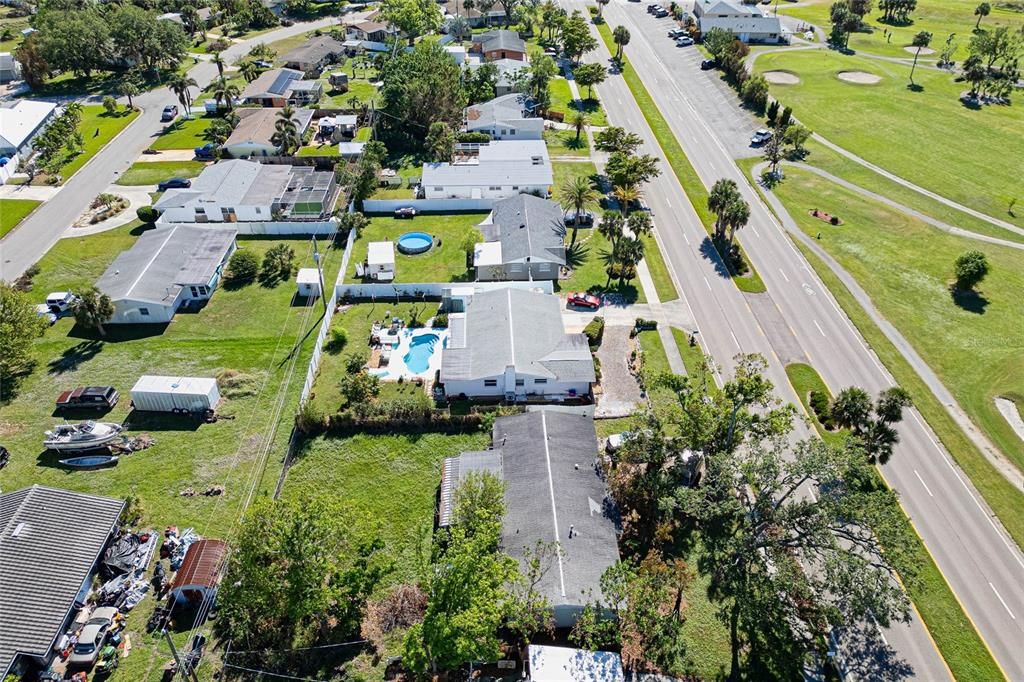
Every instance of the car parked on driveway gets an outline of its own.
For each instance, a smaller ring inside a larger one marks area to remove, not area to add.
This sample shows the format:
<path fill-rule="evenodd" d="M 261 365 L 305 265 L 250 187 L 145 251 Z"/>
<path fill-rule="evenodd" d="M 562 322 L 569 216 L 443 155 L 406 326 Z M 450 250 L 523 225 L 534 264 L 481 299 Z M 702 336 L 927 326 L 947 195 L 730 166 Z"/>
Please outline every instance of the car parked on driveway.
<path fill-rule="evenodd" d="M 399 219 L 411 219 L 415 217 L 416 213 L 416 209 L 413 207 L 401 207 L 394 210 L 394 218 Z"/>
<path fill-rule="evenodd" d="M 72 390 L 62 392 L 56 401 L 56 409 L 69 409 L 88 408 L 102 410 L 113 408 L 119 400 L 119 393 L 111 386 L 91 386 L 89 387 L 78 387 Z"/>
<path fill-rule="evenodd" d="M 772 137 L 772 132 L 766 129 L 758 129 L 752 136 L 750 141 L 752 146 L 759 146 L 769 141 Z"/>
<path fill-rule="evenodd" d="M 594 214 L 588 211 L 583 211 L 578 214 L 579 218 L 578 225 L 582 227 L 589 227 L 594 225 Z M 564 215 L 564 221 L 565 225 L 570 226 L 576 225 L 577 214 L 573 212 L 569 212 Z"/>
<path fill-rule="evenodd" d="M 114 620 L 119 612 L 116 607 L 101 607 L 94 610 L 90 618 L 80 632 L 79 637 L 68 659 L 68 667 L 92 668 L 113 626 Z"/>
<path fill-rule="evenodd" d="M 66 292 L 52 292 L 46 296 L 46 304 L 52 313 L 58 316 L 70 312 L 78 298 L 74 293 Z"/>
<path fill-rule="evenodd" d="M 158 191 L 165 191 L 174 188 L 189 188 L 191 185 L 191 180 L 187 179 L 188 178 L 175 177 L 158 184 Z"/>
<path fill-rule="evenodd" d="M 35 309 L 37 316 L 44 318 L 51 326 L 56 323 L 58 318 L 50 309 L 50 307 L 46 304 L 36 304 Z"/>
<path fill-rule="evenodd" d="M 218 146 L 213 143 L 208 143 L 194 149 L 195 158 L 201 160 L 211 160 L 215 159 L 216 153 Z"/>
<path fill-rule="evenodd" d="M 567 305 L 571 307 L 580 307 L 597 310 L 601 305 L 601 299 L 599 296 L 585 292 L 575 292 L 568 295 Z"/>
<path fill-rule="evenodd" d="M 161 122 L 168 122 L 173 121 L 177 117 L 179 113 L 179 108 L 175 105 L 168 105 L 163 108 L 161 118 Z"/>

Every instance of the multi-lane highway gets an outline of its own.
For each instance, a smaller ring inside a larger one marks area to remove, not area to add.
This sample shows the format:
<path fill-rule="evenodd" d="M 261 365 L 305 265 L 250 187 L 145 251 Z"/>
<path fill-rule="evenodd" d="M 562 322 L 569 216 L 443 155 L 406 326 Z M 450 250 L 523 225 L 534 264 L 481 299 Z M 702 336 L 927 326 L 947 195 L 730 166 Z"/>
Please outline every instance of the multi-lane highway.
<path fill-rule="evenodd" d="M 745 132 L 721 112 L 725 99 L 701 107 L 694 104 L 717 99 L 708 89 L 713 73 L 701 72 L 685 48 L 676 48 L 666 36 L 671 22 L 646 15 L 643 5 L 615 0 L 603 11 L 610 26 L 625 25 L 633 36 L 625 51 L 706 186 L 723 177 L 735 180 L 751 206 L 751 219 L 740 238 L 768 288 L 769 294 L 744 295 L 726 277 L 687 198 L 669 169 L 646 190 L 663 250 L 693 311 L 707 349 L 724 365 L 736 352 L 760 352 L 770 359 L 770 375 L 785 400 L 796 401 L 783 372 L 783 364 L 803 359 L 815 366 L 833 391 L 856 384 L 874 393 L 892 384 L 892 380 L 734 163 L 735 135 Z M 1008 537 L 983 500 L 915 410 L 908 410 L 900 429 L 901 443 L 882 473 L 901 496 L 901 502 L 961 602 L 1010 680 L 1024 679 L 1024 556 Z M 885 638 L 924 680 L 949 676 L 919 622 L 885 631 Z M 642 134 L 650 152 L 662 153 L 623 80 L 613 75 L 597 89 L 611 121 Z M 586 11 L 583 1 L 565 2 L 569 7 Z M 597 54 L 602 61 L 610 56 L 602 45 Z"/>

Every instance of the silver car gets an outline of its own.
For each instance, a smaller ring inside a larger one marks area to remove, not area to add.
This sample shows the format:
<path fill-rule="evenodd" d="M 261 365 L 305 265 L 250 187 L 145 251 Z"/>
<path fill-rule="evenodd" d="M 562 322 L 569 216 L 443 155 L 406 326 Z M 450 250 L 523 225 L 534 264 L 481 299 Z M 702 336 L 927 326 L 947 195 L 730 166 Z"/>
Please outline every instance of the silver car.
<path fill-rule="evenodd" d="M 114 607 L 101 607 L 94 610 L 90 618 L 80 632 L 78 641 L 68 659 L 69 667 L 91 668 L 95 663 L 99 653 L 103 646 L 113 624 L 114 618 L 120 612 Z"/>

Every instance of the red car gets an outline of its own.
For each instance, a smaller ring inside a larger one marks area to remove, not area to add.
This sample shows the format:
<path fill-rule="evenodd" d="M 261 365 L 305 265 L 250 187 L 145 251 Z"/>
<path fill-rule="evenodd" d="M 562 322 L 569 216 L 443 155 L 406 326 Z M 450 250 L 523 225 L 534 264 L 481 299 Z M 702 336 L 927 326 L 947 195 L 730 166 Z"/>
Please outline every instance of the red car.
<path fill-rule="evenodd" d="M 573 307 L 580 307 L 592 309 L 598 309 L 601 305 L 601 298 L 596 295 L 583 292 L 576 292 L 569 295 L 567 305 Z"/>

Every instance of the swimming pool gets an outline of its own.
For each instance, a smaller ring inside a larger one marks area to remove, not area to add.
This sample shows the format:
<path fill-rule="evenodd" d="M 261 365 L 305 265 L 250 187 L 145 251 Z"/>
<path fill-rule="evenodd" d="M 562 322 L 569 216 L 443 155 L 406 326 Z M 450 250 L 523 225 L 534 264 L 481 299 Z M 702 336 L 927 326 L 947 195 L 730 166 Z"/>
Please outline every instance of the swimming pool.
<path fill-rule="evenodd" d="M 409 255 L 413 255 L 423 253 L 427 251 L 431 248 L 433 241 L 432 235 L 422 232 L 409 232 L 400 236 L 397 241 L 398 250 L 402 253 Z"/>
<path fill-rule="evenodd" d="M 369 371 L 384 381 L 396 381 L 402 378 L 409 380 L 416 378 L 428 379 L 440 368 L 441 350 L 448 346 L 448 330 L 443 328 L 420 328 L 418 329 L 403 329 L 398 333 L 391 351 L 389 364 L 385 367 L 374 368 Z"/>
<path fill-rule="evenodd" d="M 409 350 L 403 357 L 403 361 L 407 369 L 411 372 L 418 375 L 428 372 L 430 367 L 430 361 L 437 343 L 440 339 L 439 335 L 432 333 L 426 333 L 414 336 L 409 343 Z"/>

